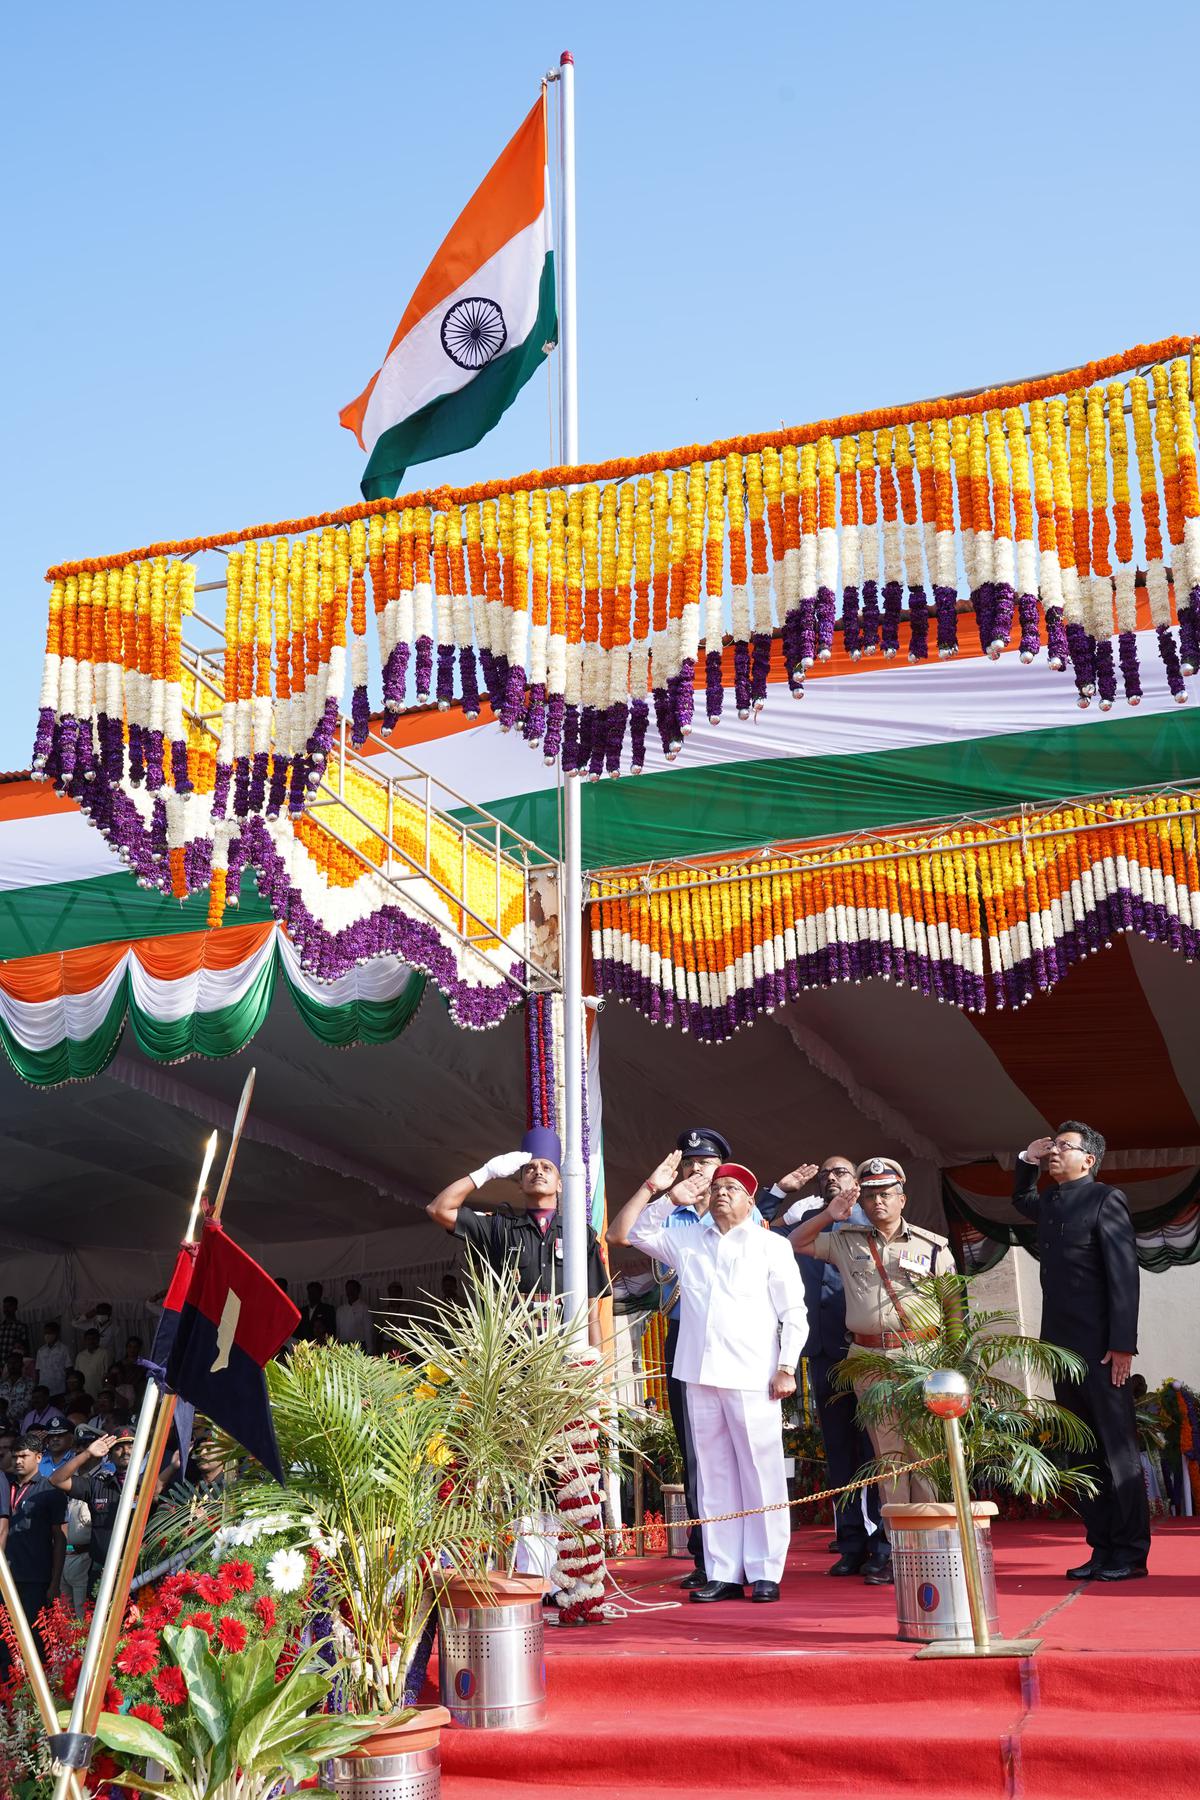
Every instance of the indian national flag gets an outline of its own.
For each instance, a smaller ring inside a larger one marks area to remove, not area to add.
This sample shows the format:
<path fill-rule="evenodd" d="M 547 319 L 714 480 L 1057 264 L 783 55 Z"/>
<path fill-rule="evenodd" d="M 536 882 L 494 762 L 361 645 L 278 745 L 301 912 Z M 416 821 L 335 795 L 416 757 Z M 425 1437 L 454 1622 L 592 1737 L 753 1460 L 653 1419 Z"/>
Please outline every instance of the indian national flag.
<path fill-rule="evenodd" d="M 367 500 L 395 496 L 407 467 L 473 446 L 493 427 L 558 339 L 551 240 L 544 99 L 540 97 L 465 207 L 436 254 L 406 308 L 384 362 L 358 398 L 340 412 L 340 420 L 370 455 L 360 488 Z"/>

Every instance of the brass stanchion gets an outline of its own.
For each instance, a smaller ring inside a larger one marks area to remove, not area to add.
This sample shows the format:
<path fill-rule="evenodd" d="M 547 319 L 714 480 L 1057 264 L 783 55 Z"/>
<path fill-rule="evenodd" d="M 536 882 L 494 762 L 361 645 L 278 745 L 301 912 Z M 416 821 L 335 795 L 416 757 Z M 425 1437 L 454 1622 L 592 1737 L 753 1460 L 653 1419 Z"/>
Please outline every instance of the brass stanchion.
<path fill-rule="evenodd" d="M 1040 1638 L 1008 1639 L 991 1637 L 977 1538 L 973 1518 L 959 1421 L 970 1409 L 972 1394 L 966 1378 L 955 1370 L 936 1370 L 924 1382 L 924 1400 L 929 1411 L 942 1420 L 944 1431 L 972 1625 L 972 1640 L 947 1640 L 928 1644 L 917 1653 L 919 1658 L 974 1657 L 1006 1657 L 1031 1655 L 1040 1647 Z"/>
<path fill-rule="evenodd" d="M 49 1686 L 32 1628 L 28 1621 L 4 1550 L 0 1548 L 0 1596 L 9 1615 L 12 1630 L 16 1640 L 45 1733 L 49 1737 L 58 1732 L 59 1724 L 52 1693 Z M 68 1791 L 73 1800 L 85 1800 L 82 1777 L 72 1770 Z"/>

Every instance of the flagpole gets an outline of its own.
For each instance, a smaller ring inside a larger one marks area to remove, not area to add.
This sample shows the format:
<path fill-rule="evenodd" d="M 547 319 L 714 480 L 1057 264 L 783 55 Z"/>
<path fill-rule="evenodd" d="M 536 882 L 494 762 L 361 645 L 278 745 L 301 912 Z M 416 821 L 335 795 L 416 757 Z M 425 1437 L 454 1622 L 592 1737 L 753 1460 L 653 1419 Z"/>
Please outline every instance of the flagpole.
<path fill-rule="evenodd" d="M 121 1488 L 109 1549 L 102 1570 L 67 1730 L 49 1739 L 58 1772 L 52 1800 L 69 1800 L 77 1771 L 90 1767 L 96 1730 L 150 1510 L 154 1498 L 176 1406 L 176 1395 L 161 1392 L 152 1378 L 147 1383 L 138 1416 L 127 1477 Z M 223 1205 L 254 1084 L 255 1072 L 252 1068 L 244 1085 L 218 1194 L 218 1204 Z M 201 1198 L 217 1150 L 215 1132 L 207 1142 L 196 1198 L 189 1216 L 187 1242 L 192 1241 Z"/>
<path fill-rule="evenodd" d="M 0 1548 L 0 1596 L 7 1611 L 29 1684 L 47 1737 L 54 1735 L 59 1728 L 55 1702 L 47 1680 L 34 1633 L 27 1617 L 4 1550 Z M 71 1770 L 69 1793 L 77 1800 L 83 1800 L 84 1792 L 79 1774 Z"/>
<path fill-rule="evenodd" d="M 567 1319 L 574 1320 L 579 1340 L 587 1342 L 587 1235 L 588 1213 L 587 1174 L 583 1159 L 584 1014 L 582 993 L 583 945 L 581 782 L 577 775 L 565 774 L 563 799 L 562 900 L 560 923 L 561 971 L 563 986 L 564 1156 L 562 1171 L 563 1285 Z M 576 284 L 575 153 L 574 62 L 569 50 L 560 57 L 559 325 L 561 454 L 565 463 L 572 466 L 579 461 Z"/>

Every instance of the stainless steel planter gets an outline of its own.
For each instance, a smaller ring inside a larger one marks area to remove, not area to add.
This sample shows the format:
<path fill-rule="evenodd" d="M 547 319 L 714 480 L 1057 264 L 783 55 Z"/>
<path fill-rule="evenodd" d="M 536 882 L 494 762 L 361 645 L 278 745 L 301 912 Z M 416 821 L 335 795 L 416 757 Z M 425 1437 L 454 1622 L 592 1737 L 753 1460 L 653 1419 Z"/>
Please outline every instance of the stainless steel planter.
<path fill-rule="evenodd" d="M 667 1553 L 670 1558 L 690 1559 L 687 1544 L 687 1530 L 679 1522 L 687 1517 L 685 1491 L 682 1484 L 664 1483 L 661 1490 L 663 1501 L 664 1521 L 666 1528 Z"/>
<path fill-rule="evenodd" d="M 440 1800 L 441 1788 L 440 1745 L 435 1745 L 387 1755 L 334 1758 L 324 1765 L 323 1777 L 326 1785 L 344 1800 Z"/>
<path fill-rule="evenodd" d="M 930 1503 L 926 1505 L 888 1506 L 884 1510 L 892 1548 L 898 1633 L 902 1640 L 924 1642 L 972 1640 L 972 1625 L 960 1541 L 952 1506 Z M 989 1503 L 977 1503 L 973 1509 L 989 1628 L 998 1631 L 995 1578 L 990 1523 L 996 1509 Z"/>
<path fill-rule="evenodd" d="M 439 1653 L 441 1701 L 458 1725 L 504 1730 L 528 1729 L 543 1722 L 546 1710 L 546 1685 L 544 1629 L 540 1598 L 490 1606 L 443 1600 L 439 1615 Z"/>

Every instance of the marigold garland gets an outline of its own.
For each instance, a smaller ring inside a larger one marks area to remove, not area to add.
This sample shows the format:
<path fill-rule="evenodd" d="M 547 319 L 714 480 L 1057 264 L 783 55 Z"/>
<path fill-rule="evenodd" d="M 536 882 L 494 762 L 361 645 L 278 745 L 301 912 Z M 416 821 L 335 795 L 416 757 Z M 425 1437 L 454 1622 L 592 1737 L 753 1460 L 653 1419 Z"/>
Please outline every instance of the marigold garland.
<path fill-rule="evenodd" d="M 741 867 L 683 867 L 605 876 L 591 886 L 590 917 L 596 988 L 707 1042 L 722 1042 L 755 1017 L 798 997 L 806 988 L 877 977 L 892 980 L 969 1011 L 1023 1004 L 1062 979 L 1074 963 L 1128 930 L 1167 944 L 1191 961 L 1200 960 L 1200 865 L 1196 849 L 1200 794 L 1163 793 L 1059 808 L 1038 815 L 899 838 L 775 855 Z"/>
<path fill-rule="evenodd" d="M 1044 380 L 671 453 L 456 490 L 436 489 L 318 517 L 53 569 L 33 766 L 70 794 L 102 781 L 152 804 L 147 829 L 173 853 L 177 887 L 191 833 L 182 810 L 203 757 L 215 760 L 214 821 L 299 815 L 332 750 L 350 655 L 352 738 L 361 744 L 370 726 L 367 590 L 376 626 L 385 727 L 410 702 L 479 711 L 481 684 L 503 729 L 517 731 L 548 760 L 594 777 L 642 767 L 651 707 L 664 756 L 676 757 L 692 731 L 697 681 L 702 678 L 710 721 L 724 711 L 724 631 L 731 628 L 735 710 L 748 718 L 767 701 L 776 629 L 791 692 L 802 695 L 806 668 L 833 655 L 839 626 L 849 655 L 898 654 L 905 622 L 911 660 L 929 655 L 931 599 L 939 657 L 957 651 L 960 557 L 983 650 L 999 656 L 1019 626 L 1019 656 L 1071 667 L 1080 705 L 1140 699 L 1128 409 L 1146 554 L 1146 595 L 1169 690 L 1179 700 L 1200 660 L 1200 510 L 1193 392 L 1200 340 L 1171 339 Z M 227 546 L 224 690 L 202 709 L 222 716 L 204 750 L 185 726 L 181 642 L 195 584 L 194 554 Z"/>

